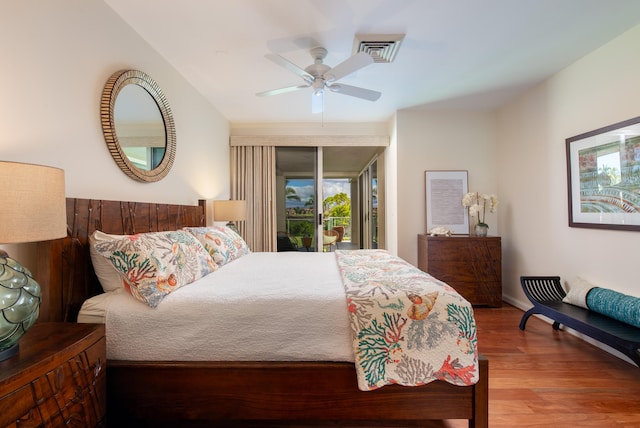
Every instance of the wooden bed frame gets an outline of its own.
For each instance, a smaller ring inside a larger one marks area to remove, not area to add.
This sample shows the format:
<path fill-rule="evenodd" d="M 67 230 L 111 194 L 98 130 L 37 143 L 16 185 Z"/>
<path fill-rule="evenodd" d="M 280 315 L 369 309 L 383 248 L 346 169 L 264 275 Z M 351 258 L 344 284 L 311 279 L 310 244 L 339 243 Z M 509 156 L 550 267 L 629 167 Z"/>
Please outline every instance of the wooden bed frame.
<path fill-rule="evenodd" d="M 110 426 L 254 426 L 309 425 L 388 426 L 424 426 L 427 420 L 469 419 L 469 427 L 483 428 L 488 426 L 488 360 L 481 356 L 479 364 L 479 383 L 468 387 L 455 386 L 445 382 L 435 382 L 419 387 L 386 386 L 375 391 L 363 392 L 358 389 L 353 363 L 319 362 L 153 362 L 107 361 L 107 419 Z M 95 230 L 116 234 L 126 234 L 170 230 L 205 224 L 205 205 L 203 201 L 195 206 L 67 198 L 68 238 L 38 243 L 37 277 L 44 291 L 39 321 L 57 321 L 74 322 L 84 299 L 103 292 L 91 265 L 87 237 Z"/>

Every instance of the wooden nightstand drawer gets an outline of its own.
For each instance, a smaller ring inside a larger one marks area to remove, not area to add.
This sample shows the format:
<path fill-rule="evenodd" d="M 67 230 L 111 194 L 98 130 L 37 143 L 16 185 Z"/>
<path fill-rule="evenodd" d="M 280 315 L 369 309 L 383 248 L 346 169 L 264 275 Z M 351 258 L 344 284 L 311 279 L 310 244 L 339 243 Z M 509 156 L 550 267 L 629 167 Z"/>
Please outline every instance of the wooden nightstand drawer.
<path fill-rule="evenodd" d="M 104 426 L 106 410 L 106 341 L 104 335 L 104 326 L 100 325 L 61 323 L 35 324 L 21 340 L 19 354 L 0 363 L 0 427 L 13 426 L 27 427 L 34 426 L 58 427 L 71 426 L 93 427 Z"/>
<path fill-rule="evenodd" d="M 36 405 L 30 386 L 28 385 L 0 398 L 0 426 L 5 427 L 15 423 L 18 420 L 29 420 L 34 422 L 34 426 L 40 424 L 41 420 L 37 411 L 30 415 L 30 412 L 34 409 Z M 30 424 L 25 425 L 30 427 Z"/>

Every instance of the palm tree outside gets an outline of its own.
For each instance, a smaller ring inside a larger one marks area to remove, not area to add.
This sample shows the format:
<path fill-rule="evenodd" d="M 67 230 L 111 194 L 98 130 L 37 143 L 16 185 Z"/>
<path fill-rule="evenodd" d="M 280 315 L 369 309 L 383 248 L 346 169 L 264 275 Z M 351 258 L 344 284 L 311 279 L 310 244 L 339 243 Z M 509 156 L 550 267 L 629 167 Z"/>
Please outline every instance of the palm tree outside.
<path fill-rule="evenodd" d="M 286 181 L 286 215 L 287 231 L 290 237 L 298 244 L 302 245 L 302 237 L 314 236 L 315 215 L 314 211 L 315 201 L 314 193 L 309 190 L 313 188 L 313 179 L 292 179 Z M 324 179 L 323 192 L 326 196 L 323 202 L 323 214 L 325 230 L 330 230 L 337 225 L 345 228 L 344 241 L 350 241 L 350 235 L 351 215 L 350 184 L 348 179 Z"/>

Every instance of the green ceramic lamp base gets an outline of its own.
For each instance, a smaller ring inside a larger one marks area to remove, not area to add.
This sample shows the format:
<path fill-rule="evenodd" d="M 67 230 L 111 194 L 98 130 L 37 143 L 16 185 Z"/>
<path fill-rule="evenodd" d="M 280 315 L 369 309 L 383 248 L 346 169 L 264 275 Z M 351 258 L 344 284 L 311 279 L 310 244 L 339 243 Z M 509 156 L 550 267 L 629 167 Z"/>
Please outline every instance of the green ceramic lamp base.
<path fill-rule="evenodd" d="M 41 295 L 40 285 L 32 277 L 30 271 L 8 256 L 6 252 L 0 250 L 0 361 L 7 359 L 17 354 L 18 350 L 18 342 L 20 338 L 35 322 L 38 318 Z"/>

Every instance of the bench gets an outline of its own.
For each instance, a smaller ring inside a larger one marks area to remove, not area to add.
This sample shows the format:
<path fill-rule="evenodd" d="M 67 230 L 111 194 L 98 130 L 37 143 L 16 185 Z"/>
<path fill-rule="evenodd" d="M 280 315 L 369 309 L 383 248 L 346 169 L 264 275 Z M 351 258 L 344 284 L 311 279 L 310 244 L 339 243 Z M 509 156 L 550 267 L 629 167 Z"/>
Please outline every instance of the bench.
<path fill-rule="evenodd" d="M 561 284 L 560 276 L 522 276 L 520 280 L 524 293 L 534 306 L 523 314 L 519 328 L 525 330 L 526 323 L 530 316 L 536 314 L 544 315 L 554 321 L 552 326 L 555 331 L 563 325 L 605 344 L 621 352 L 630 358 L 640 368 L 640 328 L 619 321 L 609 317 L 584 308 L 566 303 L 562 301 L 566 294 Z"/>

